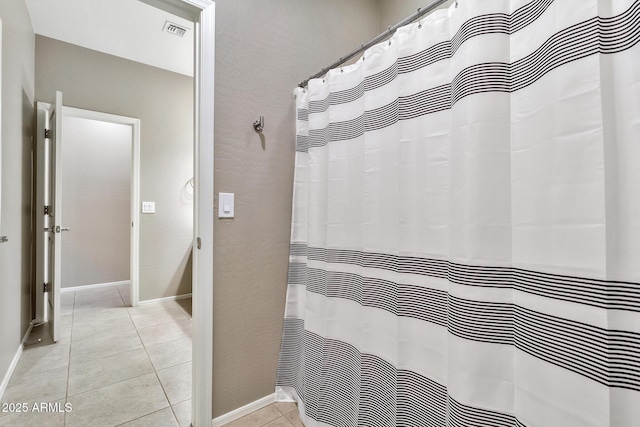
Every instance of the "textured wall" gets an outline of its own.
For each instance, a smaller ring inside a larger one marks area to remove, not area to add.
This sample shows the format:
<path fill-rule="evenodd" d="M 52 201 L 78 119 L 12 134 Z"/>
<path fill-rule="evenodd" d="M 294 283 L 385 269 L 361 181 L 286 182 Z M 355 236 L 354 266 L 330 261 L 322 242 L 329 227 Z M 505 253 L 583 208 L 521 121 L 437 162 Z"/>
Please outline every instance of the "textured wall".
<path fill-rule="evenodd" d="M 2 381 L 28 327 L 31 317 L 30 310 L 31 256 L 31 163 L 34 93 L 34 34 L 25 4 L 22 0 L 4 1 L 0 2 L 0 18 L 2 22 L 2 67 L 1 144 L 2 156 L 0 169 L 2 187 L 0 192 L 2 197 L 0 235 L 8 235 L 9 242 L 0 244 L 0 382 Z"/>
<path fill-rule="evenodd" d="M 379 8 L 379 32 L 385 31 L 388 27 L 396 24 L 417 11 L 418 8 L 423 7 L 431 3 L 431 0 L 378 0 Z M 438 8 L 448 8 L 453 2 L 453 0 L 449 0 Z"/>
<path fill-rule="evenodd" d="M 130 280 L 130 255 L 131 169 L 132 135 L 131 126 L 73 117 L 63 117 L 64 144 L 62 154 L 62 181 L 64 188 L 62 203 L 63 225 L 71 228 L 62 241 L 62 287 L 69 287 Z"/>
<path fill-rule="evenodd" d="M 214 289 L 214 416 L 221 415 L 274 392 L 286 292 L 291 210 L 295 131 L 294 99 L 291 92 L 298 83 L 378 33 L 378 6 L 376 0 L 271 0 L 267 2 L 256 0 L 217 0 L 216 8 L 215 188 L 216 192 L 233 192 L 236 198 L 235 219 L 215 221 Z M 265 115 L 264 141 L 253 131 L 252 124 L 261 115 Z"/>
<path fill-rule="evenodd" d="M 63 105 L 137 118 L 141 119 L 141 200 L 156 202 L 156 215 L 141 215 L 140 234 L 140 301 L 182 294 L 191 292 L 191 250 L 193 219 L 192 190 L 188 183 L 193 174 L 193 78 L 108 55 L 37 35 L 36 40 L 36 100 L 51 102 L 57 89 L 63 91 Z"/>

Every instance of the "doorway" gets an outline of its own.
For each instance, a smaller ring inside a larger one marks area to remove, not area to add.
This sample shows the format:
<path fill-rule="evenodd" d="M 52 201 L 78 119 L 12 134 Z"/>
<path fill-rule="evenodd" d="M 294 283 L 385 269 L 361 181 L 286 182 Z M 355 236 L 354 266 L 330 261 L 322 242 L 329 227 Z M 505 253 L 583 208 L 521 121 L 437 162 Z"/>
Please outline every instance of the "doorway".
<path fill-rule="evenodd" d="M 131 191 L 133 131 L 131 126 L 99 120 L 68 116 L 63 110 L 63 132 L 65 139 L 62 156 L 64 164 L 62 175 L 64 190 L 62 198 L 62 209 L 64 213 L 64 222 L 72 231 L 67 233 L 62 244 L 62 251 L 65 255 L 62 260 L 61 283 L 63 293 L 66 289 L 126 285 L 130 285 L 131 231 Z"/>
<path fill-rule="evenodd" d="M 193 309 L 194 374 L 193 401 L 194 425 L 206 425 L 211 422 L 212 334 L 212 319 L 213 279 L 212 270 L 213 248 L 213 122 L 214 8 L 212 2 L 205 0 L 156 0 L 143 1 L 194 21 L 196 38 L 195 49 L 195 79 L 194 92 L 195 96 L 194 127 L 194 219 L 193 290 L 195 302 Z M 161 126 L 153 129 L 163 130 Z M 158 235 L 159 240 L 164 236 Z"/>
<path fill-rule="evenodd" d="M 140 119 L 69 107 L 62 107 L 62 129 L 68 140 L 62 151 L 66 162 L 62 172 L 63 180 L 72 188 L 65 188 L 62 208 L 66 207 L 65 220 L 70 219 L 74 230 L 66 226 L 61 229 L 71 231 L 62 245 L 69 255 L 63 259 L 62 270 L 64 275 L 61 283 L 62 291 L 77 288 L 98 287 L 108 285 L 128 285 L 129 305 L 137 306 L 139 296 L 139 228 L 140 180 Z M 50 186 L 51 148 L 44 132 L 38 130 L 36 205 L 45 207 L 45 215 L 36 215 L 36 230 L 47 229 L 54 226 L 47 211 L 52 202 L 52 197 L 47 190 Z M 51 284 L 52 278 L 48 275 L 50 256 L 46 233 L 36 233 L 37 246 L 42 255 L 36 257 L 36 283 Z M 47 321 L 51 307 L 44 292 L 36 292 L 35 307 L 35 325 Z M 37 130 L 48 129 L 51 104 L 37 102 Z"/>

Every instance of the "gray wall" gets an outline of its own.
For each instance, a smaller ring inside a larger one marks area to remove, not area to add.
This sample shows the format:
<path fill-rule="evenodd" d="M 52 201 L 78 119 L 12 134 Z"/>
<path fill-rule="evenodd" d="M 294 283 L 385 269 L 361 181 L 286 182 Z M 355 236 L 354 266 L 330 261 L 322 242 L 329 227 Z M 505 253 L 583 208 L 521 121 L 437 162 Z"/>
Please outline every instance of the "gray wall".
<path fill-rule="evenodd" d="M 294 158 L 295 124 L 293 89 L 298 83 L 378 33 L 378 13 L 376 0 L 271 0 L 267 2 L 258 0 L 217 0 L 216 5 L 215 192 L 235 192 L 235 219 L 215 221 L 214 289 L 214 416 L 219 416 L 274 392 L 286 292 Z M 265 116 L 264 142 L 253 130 L 252 124 L 261 115 Z"/>
<path fill-rule="evenodd" d="M 36 100 L 51 102 L 57 89 L 63 91 L 63 105 L 137 118 L 141 119 L 141 200 L 156 202 L 156 214 L 141 216 L 140 255 L 140 301 L 183 294 L 191 292 L 191 250 L 193 219 L 192 189 L 188 183 L 193 174 L 193 78 L 101 53 L 41 36 L 36 36 Z"/>
<path fill-rule="evenodd" d="M 30 309 L 30 292 L 31 270 L 30 264 L 31 244 L 31 165 L 34 89 L 34 59 L 33 55 L 35 38 L 26 6 L 22 0 L 4 1 L 0 2 L 0 17 L 3 23 L 2 46 L 2 141 L 2 162 L 1 217 L 2 221 L 0 233 L 9 237 L 9 242 L 0 244 L 0 382 L 3 379 L 27 329 L 31 318 Z"/>
<path fill-rule="evenodd" d="M 130 239 L 132 126 L 73 117 L 63 117 L 63 128 L 64 142 L 62 154 L 62 181 L 63 185 L 62 208 L 64 226 L 71 227 L 71 232 L 65 233 L 62 242 L 62 287 L 70 287 L 130 280 Z"/>
<path fill-rule="evenodd" d="M 385 31 L 388 27 L 396 24 L 417 11 L 417 9 L 425 6 L 431 3 L 431 0 L 378 0 L 379 14 L 379 32 Z M 437 8 L 448 8 L 453 2 L 453 0 L 449 0 Z"/>

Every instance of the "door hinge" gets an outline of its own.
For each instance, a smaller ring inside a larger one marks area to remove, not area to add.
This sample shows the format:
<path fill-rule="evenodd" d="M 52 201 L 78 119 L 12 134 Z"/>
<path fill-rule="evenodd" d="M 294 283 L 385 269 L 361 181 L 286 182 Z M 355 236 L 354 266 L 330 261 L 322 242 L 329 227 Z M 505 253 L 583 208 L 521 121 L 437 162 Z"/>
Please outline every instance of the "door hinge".
<path fill-rule="evenodd" d="M 51 137 L 51 133 L 50 129 L 45 129 L 44 131 L 44 135 L 45 139 L 50 139 Z"/>
<path fill-rule="evenodd" d="M 196 242 L 197 249 L 201 249 L 201 238 L 199 237 L 197 237 Z"/>
<path fill-rule="evenodd" d="M 49 290 L 49 283 L 44 283 L 43 286 L 43 292 L 48 292 Z"/>
<path fill-rule="evenodd" d="M 44 215 L 51 215 L 51 206 L 47 205 L 45 205 L 44 208 Z"/>

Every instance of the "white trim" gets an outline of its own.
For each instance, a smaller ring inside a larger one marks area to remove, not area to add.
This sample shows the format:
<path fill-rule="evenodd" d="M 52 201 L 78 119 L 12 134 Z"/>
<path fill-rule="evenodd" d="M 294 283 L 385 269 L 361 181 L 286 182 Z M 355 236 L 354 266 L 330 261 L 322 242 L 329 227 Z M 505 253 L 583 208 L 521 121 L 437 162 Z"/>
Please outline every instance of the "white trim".
<path fill-rule="evenodd" d="M 27 340 L 33 328 L 34 324 L 35 323 L 31 322 L 26 332 L 10 365 L 0 385 L 0 400 L 1 400 L 13 374 L 21 356 L 23 352 L 24 348 L 24 344 Z"/>
<path fill-rule="evenodd" d="M 2 199 L 1 195 L 2 191 L 2 102 L 0 102 L 0 233 L 2 230 L 1 226 L 2 222 L 1 218 L 2 216 L 2 208 L 1 210 L 2 203 Z M 4 99 L 2 96 L 2 60 L 2 19 L 0 19 L 0 100 Z M 0 244 L 4 242 L 0 239 Z M 6 236 L 0 236 L 1 237 L 8 237 Z M 0 395 L 1 398 L 1 392 Z"/>
<path fill-rule="evenodd" d="M 126 281 L 109 282 L 93 284 L 83 285 L 71 287 L 65 287 L 61 288 L 61 293 L 79 291 L 98 288 L 123 285 L 130 285 L 131 281 L 129 280 L 124 280 Z"/>
<path fill-rule="evenodd" d="M 146 305 L 165 302 L 180 300 L 190 298 L 192 297 L 192 293 L 187 293 L 189 294 L 185 294 L 174 296 L 166 297 L 155 299 L 149 300 L 139 301 L 139 305 Z"/>
<path fill-rule="evenodd" d="M 232 422 L 240 418 L 276 402 L 276 394 L 274 393 L 264 397 L 248 404 L 216 418 L 212 420 L 212 427 L 219 427 Z"/>
<path fill-rule="evenodd" d="M 210 427 L 212 418 L 213 396 L 213 283 L 214 211 L 214 107 L 215 53 L 215 3 L 210 0 L 140 0 L 146 3 L 165 11 L 187 17 L 195 23 L 194 87 L 194 218 L 192 287 L 194 300 L 192 322 L 193 337 L 192 384 L 192 427 Z"/>
<path fill-rule="evenodd" d="M 138 305 L 139 295 L 140 233 L 140 134 L 141 123 L 140 119 L 71 107 L 63 107 L 63 116 L 100 121 L 117 124 L 131 126 L 132 130 L 131 185 L 131 210 L 130 217 L 132 225 L 130 240 L 130 304 L 133 308 Z"/>

